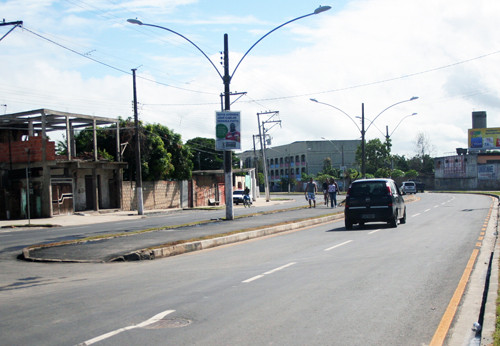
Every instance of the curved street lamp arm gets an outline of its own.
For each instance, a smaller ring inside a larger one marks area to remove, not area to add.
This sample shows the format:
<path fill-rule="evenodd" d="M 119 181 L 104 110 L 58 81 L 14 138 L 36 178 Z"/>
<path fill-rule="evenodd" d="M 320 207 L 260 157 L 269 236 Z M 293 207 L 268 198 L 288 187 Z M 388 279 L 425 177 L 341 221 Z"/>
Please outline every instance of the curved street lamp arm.
<path fill-rule="evenodd" d="M 267 33 L 254 43 L 246 52 L 242 57 L 237 64 L 230 77 L 231 80 L 236 71 L 243 60 L 254 47 L 261 41 L 266 37 L 275 31 L 284 26 L 288 24 L 306 17 L 320 13 L 328 10 L 332 8 L 329 6 L 321 6 L 318 8 L 312 13 L 298 17 L 294 19 L 288 21 L 276 27 Z"/>
<path fill-rule="evenodd" d="M 402 118 L 396 126 L 392 131 L 390 135 L 388 136 L 391 137 L 392 135 L 396 130 L 402 122 L 404 120 L 409 117 L 416 115 L 418 113 L 412 113 L 414 114 L 410 114 Z"/>
<path fill-rule="evenodd" d="M 214 68 L 220 77 L 222 79 L 224 78 L 218 69 L 212 61 L 205 53 L 204 51 L 188 38 L 181 34 L 175 31 L 165 27 L 157 25 L 152 24 L 142 23 L 141 21 L 134 19 L 129 19 L 127 20 L 129 23 L 153 27 L 165 30 L 179 36 L 184 39 L 190 43 L 197 49 L 201 52 Z"/>
<path fill-rule="evenodd" d="M 362 132 L 361 128 L 360 128 L 356 122 L 351 116 L 341 109 L 337 107 L 327 103 L 321 102 L 315 99 L 311 98 L 310 100 L 317 103 L 329 106 L 341 112 L 349 118 L 355 125 L 360 132 Z M 366 130 L 365 131 L 366 133 Z"/>
<path fill-rule="evenodd" d="M 386 134 L 384 134 L 382 130 L 381 131 L 379 127 L 378 129 L 378 127 L 374 122 L 373 124 L 378 131 L 379 131 L 385 138 Z M 365 119 L 371 122 L 372 122 L 371 119 L 369 119 L 365 117 Z M 357 116 L 355 117 L 360 119 L 363 117 Z M 366 130 L 365 131 L 366 133 Z"/>
<path fill-rule="evenodd" d="M 377 118 L 383 113 L 387 110 L 399 104 L 412 101 L 418 99 L 418 97 L 416 96 L 414 96 L 407 100 L 400 101 L 389 106 L 380 112 L 370 123 L 367 127 L 365 131 L 366 132 Z"/>

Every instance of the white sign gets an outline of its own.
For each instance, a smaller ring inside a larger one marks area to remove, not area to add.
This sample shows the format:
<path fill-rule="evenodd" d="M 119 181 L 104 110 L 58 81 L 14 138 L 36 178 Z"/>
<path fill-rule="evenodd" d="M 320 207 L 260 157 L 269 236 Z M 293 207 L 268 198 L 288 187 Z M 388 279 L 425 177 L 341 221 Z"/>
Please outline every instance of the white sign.
<path fill-rule="evenodd" d="M 484 165 L 479 165 L 477 166 L 478 170 L 478 180 L 496 180 L 497 176 L 496 165 L 490 164 L 482 164 Z"/>
<path fill-rule="evenodd" d="M 216 112 L 216 150 L 241 150 L 241 144 L 240 111 L 223 111 L 221 112 Z"/>

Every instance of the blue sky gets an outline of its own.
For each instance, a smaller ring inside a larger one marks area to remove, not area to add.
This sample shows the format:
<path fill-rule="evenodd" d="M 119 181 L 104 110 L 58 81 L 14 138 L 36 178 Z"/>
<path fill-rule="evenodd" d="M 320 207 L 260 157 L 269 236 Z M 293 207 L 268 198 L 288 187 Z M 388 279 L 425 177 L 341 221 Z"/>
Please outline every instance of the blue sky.
<path fill-rule="evenodd" d="M 390 132 L 404 119 L 392 136 L 394 153 L 413 156 L 416 136 L 420 132 L 428 138 L 434 155 L 446 155 L 467 144 L 467 129 L 471 127 L 471 113 L 475 110 L 487 110 L 489 127 L 500 127 L 500 49 L 498 45 L 496 20 L 500 17 L 500 2 L 493 0 L 457 0 L 452 3 L 446 0 L 357 0 L 314 3 L 303 1 L 263 1 L 127 0 L 2 0 L 0 4 L 0 12 L 7 22 L 23 20 L 25 29 L 17 28 L 0 42 L 0 105 L 0 114 L 43 108 L 109 117 L 132 117 L 132 68 L 137 68 L 140 119 L 146 122 L 160 123 L 181 134 L 183 139 L 215 136 L 215 112 L 220 110 L 220 94 L 223 90 L 222 81 L 207 60 L 189 43 L 167 31 L 126 23 L 127 18 L 137 18 L 145 22 L 167 27 L 187 37 L 199 46 L 223 72 L 220 63 L 224 32 L 229 35 L 230 65 L 231 72 L 248 48 L 269 30 L 291 19 L 310 13 L 320 5 L 333 6 L 330 11 L 302 19 L 280 29 L 261 41 L 243 61 L 232 81 L 231 91 L 247 92 L 230 107 L 242 112 L 243 150 L 252 149 L 252 135 L 258 133 L 256 114 L 268 110 L 279 111 L 283 126 L 270 130 L 274 145 L 286 144 L 295 140 L 348 139 L 359 138 L 360 132 L 346 115 L 330 107 L 310 102 L 311 97 L 339 108 L 357 121 L 364 102 L 366 118 L 373 118 L 390 105 L 417 95 L 419 100 L 402 103 L 382 113 L 367 133 L 367 138 L 382 138 L 387 125 Z M 8 31 L 10 27 L 0 27 L 0 37 Z"/>

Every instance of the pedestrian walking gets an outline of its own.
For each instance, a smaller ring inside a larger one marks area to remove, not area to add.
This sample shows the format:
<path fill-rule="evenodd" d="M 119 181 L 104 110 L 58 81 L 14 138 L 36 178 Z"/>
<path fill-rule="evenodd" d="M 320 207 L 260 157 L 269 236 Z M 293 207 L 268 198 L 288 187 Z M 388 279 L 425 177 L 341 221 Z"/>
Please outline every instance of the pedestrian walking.
<path fill-rule="evenodd" d="M 337 200 L 336 196 L 338 192 L 338 185 L 332 177 L 328 186 L 328 191 L 330 199 L 331 207 L 334 208 L 337 206 Z"/>
<path fill-rule="evenodd" d="M 310 208 L 313 206 L 316 207 L 316 204 L 315 195 L 317 191 L 317 185 L 313 180 L 313 178 L 310 178 L 310 181 L 307 183 L 305 191 L 305 195 L 308 200 Z"/>
<path fill-rule="evenodd" d="M 328 205 L 328 201 L 329 195 L 328 190 L 329 182 L 327 178 L 323 183 L 322 186 L 324 199 L 324 203 L 327 207 Z"/>

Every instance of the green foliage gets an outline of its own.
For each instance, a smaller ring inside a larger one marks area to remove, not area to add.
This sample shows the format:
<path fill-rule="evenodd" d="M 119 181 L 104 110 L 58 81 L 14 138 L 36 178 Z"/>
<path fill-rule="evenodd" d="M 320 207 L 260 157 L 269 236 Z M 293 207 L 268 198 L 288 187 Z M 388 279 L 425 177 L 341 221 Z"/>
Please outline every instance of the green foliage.
<path fill-rule="evenodd" d="M 418 177 L 419 173 L 415 170 L 412 169 L 407 172 L 406 171 L 405 177 L 410 179 Z"/>
<path fill-rule="evenodd" d="M 257 176 L 258 178 L 258 185 L 261 186 L 265 184 L 265 175 L 261 172 L 259 172 Z"/>
<path fill-rule="evenodd" d="M 65 139 L 65 137 L 63 134 L 63 140 L 61 141 L 62 140 L 57 141 L 56 146 L 56 155 L 67 155 L 67 143 Z"/>
<path fill-rule="evenodd" d="M 380 139 L 376 138 L 371 140 L 366 143 L 365 148 L 365 172 L 373 175 L 380 168 L 386 168 L 390 167 L 390 149 L 386 144 L 381 142 Z M 361 167 L 362 161 L 362 149 L 359 145 L 356 152 L 356 160 Z"/>
<path fill-rule="evenodd" d="M 391 170 L 388 168 L 380 168 L 375 172 L 374 177 L 379 178 L 390 178 L 391 176 Z"/>
<path fill-rule="evenodd" d="M 361 172 L 357 171 L 356 169 L 350 168 L 347 170 L 346 171 L 346 178 L 350 180 L 348 181 L 352 181 L 361 178 Z"/>
<path fill-rule="evenodd" d="M 326 175 L 334 176 L 336 172 L 334 171 L 336 171 L 332 166 L 332 161 L 330 157 L 326 157 L 323 162 L 323 168 L 322 173 Z"/>
<path fill-rule="evenodd" d="M 222 152 L 217 152 L 215 149 L 215 139 L 209 138 L 196 137 L 185 142 L 185 144 L 193 154 L 193 170 L 208 170 L 223 169 L 223 163 Z"/>
<path fill-rule="evenodd" d="M 400 156 L 401 155 L 393 155 L 392 158 L 393 169 L 397 169 L 403 171 L 407 171 L 410 169 L 408 161 L 404 155 Z"/>
<path fill-rule="evenodd" d="M 314 175 L 310 175 L 306 173 L 302 173 L 301 176 L 301 181 L 304 182 L 308 182 L 312 177 L 314 180 Z"/>
<path fill-rule="evenodd" d="M 393 170 L 391 174 L 392 178 L 397 178 L 404 177 L 405 174 L 406 173 L 401 170 L 397 169 Z"/>
<path fill-rule="evenodd" d="M 316 176 L 316 180 L 321 184 L 328 180 L 332 179 L 330 178 L 335 178 L 332 175 L 320 173 Z"/>
<path fill-rule="evenodd" d="M 165 126 L 158 124 L 152 124 L 144 125 L 139 121 L 139 139 L 141 155 L 142 180 L 187 179 L 191 178 L 192 164 L 192 155 L 187 147 L 182 144 L 181 136 L 171 131 Z M 128 167 L 124 171 L 124 180 L 134 180 L 136 171 L 135 135 L 135 122 L 130 118 L 124 120 L 120 118 L 120 143 L 128 143 L 124 149 L 122 160 L 128 163 Z M 96 132 L 99 158 L 112 161 L 117 161 L 118 154 L 116 150 L 116 126 L 111 126 L 106 128 L 97 128 Z M 76 134 L 75 139 L 77 156 L 88 157 L 93 150 L 93 132 L 91 128 L 86 128 Z M 62 150 L 65 145 L 61 145 Z"/>

